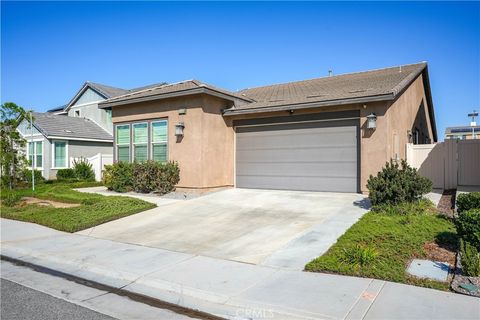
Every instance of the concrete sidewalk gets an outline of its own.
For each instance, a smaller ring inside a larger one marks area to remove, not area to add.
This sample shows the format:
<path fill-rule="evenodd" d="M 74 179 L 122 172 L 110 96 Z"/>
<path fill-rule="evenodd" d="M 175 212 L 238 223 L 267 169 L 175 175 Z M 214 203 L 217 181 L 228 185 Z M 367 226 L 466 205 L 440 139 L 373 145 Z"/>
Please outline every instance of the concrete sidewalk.
<path fill-rule="evenodd" d="M 288 270 L 242 263 L 105 240 L 61 232 L 33 224 L 1 219 L 1 255 L 59 271 L 63 273 L 182 306 L 230 319 L 261 319 L 265 318 L 282 319 L 478 319 L 480 315 L 480 299 L 456 294 L 377 280 Z"/>

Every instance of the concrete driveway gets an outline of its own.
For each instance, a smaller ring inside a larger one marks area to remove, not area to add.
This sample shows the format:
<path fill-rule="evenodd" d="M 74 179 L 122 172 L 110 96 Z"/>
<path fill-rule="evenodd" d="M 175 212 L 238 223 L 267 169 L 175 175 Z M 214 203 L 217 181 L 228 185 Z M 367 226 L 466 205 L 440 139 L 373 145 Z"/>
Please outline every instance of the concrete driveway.
<path fill-rule="evenodd" d="M 364 196 L 357 194 L 287 191 L 243 189 L 228 189 L 189 200 L 182 200 L 169 203 L 150 210 L 78 232 L 83 235 L 181 252 L 263 265 L 301 270 L 307 262 L 326 251 L 335 241 L 341 235 L 367 211 L 368 201 Z"/>

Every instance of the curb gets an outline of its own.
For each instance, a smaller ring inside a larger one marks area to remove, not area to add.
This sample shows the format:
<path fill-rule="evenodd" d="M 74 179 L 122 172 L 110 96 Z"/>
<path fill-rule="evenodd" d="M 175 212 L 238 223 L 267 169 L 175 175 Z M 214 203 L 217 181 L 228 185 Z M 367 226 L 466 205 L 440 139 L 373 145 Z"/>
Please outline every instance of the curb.
<path fill-rule="evenodd" d="M 144 295 L 125 290 L 121 288 L 117 288 L 66 273 L 36 264 L 24 261 L 16 258 L 12 258 L 2 254 L 0 254 L 0 260 L 6 261 L 14 264 L 18 266 L 23 266 L 38 272 L 47 274 L 58 277 L 89 287 L 126 297 L 134 301 L 149 305 L 150 306 L 162 309 L 166 309 L 176 313 L 191 317 L 207 320 L 225 320 L 225 319 L 202 311 L 188 308 L 154 298 Z"/>

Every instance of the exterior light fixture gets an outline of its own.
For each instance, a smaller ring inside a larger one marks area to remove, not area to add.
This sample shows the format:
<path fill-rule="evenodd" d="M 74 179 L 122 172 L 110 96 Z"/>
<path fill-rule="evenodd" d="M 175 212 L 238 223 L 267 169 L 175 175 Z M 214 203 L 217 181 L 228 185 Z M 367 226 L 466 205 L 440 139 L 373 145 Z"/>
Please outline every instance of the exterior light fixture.
<path fill-rule="evenodd" d="M 175 136 L 180 137 L 184 136 L 184 128 L 185 126 L 183 122 L 178 122 L 175 126 Z"/>
<path fill-rule="evenodd" d="M 377 117 L 375 113 L 370 113 L 367 117 L 366 115 L 367 121 L 367 128 L 370 129 L 375 129 L 376 127 L 376 123 Z"/>

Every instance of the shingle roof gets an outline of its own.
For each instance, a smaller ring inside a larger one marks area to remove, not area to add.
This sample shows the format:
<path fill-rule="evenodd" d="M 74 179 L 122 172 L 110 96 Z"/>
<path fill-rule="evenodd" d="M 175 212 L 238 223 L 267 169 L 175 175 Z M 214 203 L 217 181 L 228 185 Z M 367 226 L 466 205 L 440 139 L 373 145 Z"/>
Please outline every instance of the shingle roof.
<path fill-rule="evenodd" d="M 238 113 L 234 111 L 257 109 L 281 106 L 318 102 L 332 101 L 332 104 L 339 100 L 369 97 L 377 97 L 385 95 L 390 95 L 392 99 L 415 79 L 426 67 L 426 63 L 413 64 L 369 71 L 332 76 L 294 82 L 266 86 L 242 90 L 238 93 L 255 100 L 256 102 L 240 105 L 228 110 L 226 113 Z"/>
<path fill-rule="evenodd" d="M 114 141 L 112 135 L 90 120 L 83 118 L 72 117 L 61 115 L 56 115 L 49 113 L 39 113 L 33 112 L 35 127 L 43 133 L 47 137 L 61 137 L 83 139 L 106 140 Z"/>
<path fill-rule="evenodd" d="M 197 80 L 187 80 L 170 84 L 161 84 L 157 86 L 149 86 L 144 89 L 133 90 L 124 94 L 107 100 L 100 103 L 101 107 L 105 107 L 113 105 L 119 102 L 127 103 L 133 100 L 142 99 L 159 99 L 172 96 L 170 94 L 180 95 L 183 93 L 196 93 L 203 89 L 204 89 L 234 98 L 246 101 L 252 101 L 248 97 L 219 88 L 202 82 Z"/>
<path fill-rule="evenodd" d="M 120 88 L 110 86 L 98 83 L 91 82 L 87 81 L 86 84 L 88 84 L 94 89 L 104 96 L 106 99 L 118 96 L 128 92 L 128 90 Z"/>

